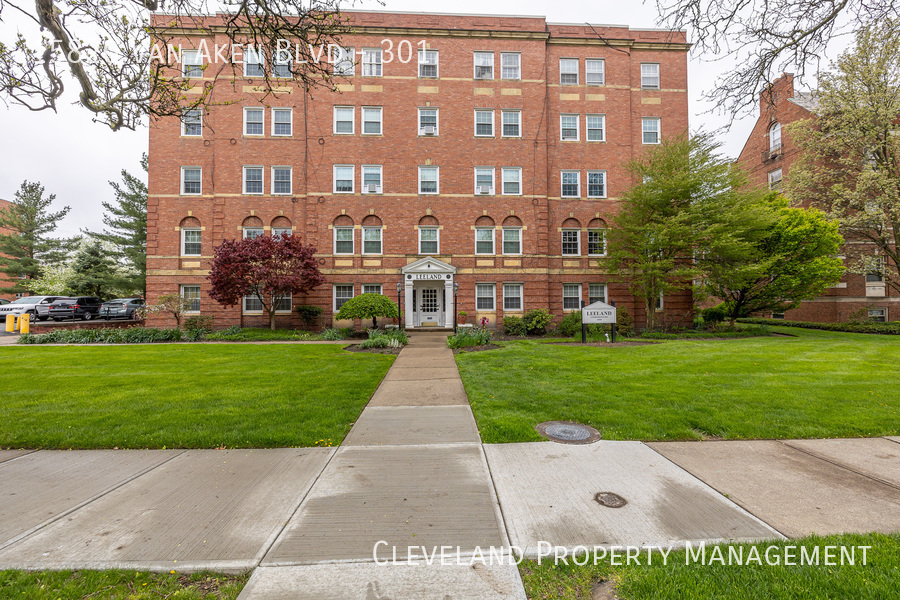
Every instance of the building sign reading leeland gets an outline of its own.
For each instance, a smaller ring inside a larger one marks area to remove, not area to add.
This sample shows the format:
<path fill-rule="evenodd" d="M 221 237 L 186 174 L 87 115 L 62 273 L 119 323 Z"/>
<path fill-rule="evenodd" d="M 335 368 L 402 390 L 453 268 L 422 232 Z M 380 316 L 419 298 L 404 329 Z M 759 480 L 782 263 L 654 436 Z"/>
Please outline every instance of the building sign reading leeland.
<path fill-rule="evenodd" d="M 616 307 L 599 301 L 586 306 L 582 310 L 582 322 L 586 324 L 616 324 Z"/>

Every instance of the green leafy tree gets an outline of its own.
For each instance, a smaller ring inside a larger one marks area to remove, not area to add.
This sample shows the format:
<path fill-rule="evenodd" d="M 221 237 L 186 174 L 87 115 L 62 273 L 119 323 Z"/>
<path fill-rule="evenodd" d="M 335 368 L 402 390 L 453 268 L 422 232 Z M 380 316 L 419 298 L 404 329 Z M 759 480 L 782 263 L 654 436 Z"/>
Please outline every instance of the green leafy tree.
<path fill-rule="evenodd" d="M 26 280 L 38 278 L 43 264 L 54 264 L 63 260 L 68 250 L 74 245 L 75 239 L 57 239 L 49 236 L 70 210 L 68 206 L 57 212 L 51 212 L 50 207 L 55 199 L 55 194 L 44 195 L 45 189 L 40 183 L 24 181 L 16 193 L 12 204 L 0 212 L 0 230 L 7 230 L 7 233 L 0 233 L 0 270 L 13 280 Z M 22 284 L 0 290 L 3 293 L 16 293 L 28 291 Z"/>
<path fill-rule="evenodd" d="M 372 319 L 373 328 L 377 327 L 377 317 L 397 318 L 399 314 L 397 305 L 385 295 L 372 293 L 364 293 L 349 299 L 345 302 L 334 316 L 334 320 L 357 319 Z"/>
<path fill-rule="evenodd" d="M 118 256 L 123 259 L 128 268 L 125 285 L 130 289 L 141 290 L 146 297 L 146 241 L 147 219 L 147 185 L 143 180 L 132 175 L 123 169 L 121 172 L 122 182 L 108 182 L 114 191 L 116 202 L 103 201 L 103 223 L 106 227 L 101 233 L 88 232 L 92 237 L 112 244 L 116 249 Z M 148 155 L 144 154 L 141 160 L 141 166 L 146 174 L 148 167 Z"/>
<path fill-rule="evenodd" d="M 803 153 L 789 173 L 787 187 L 790 198 L 821 208 L 839 221 L 842 234 L 852 243 L 845 246 L 848 271 L 865 275 L 875 271 L 880 272 L 887 285 L 900 293 L 900 20 L 887 20 L 857 33 L 855 46 L 840 57 L 831 71 L 821 75 L 817 101 L 816 118 L 791 124 L 789 131 Z"/>
<path fill-rule="evenodd" d="M 90 295 L 106 299 L 114 289 L 121 287 L 123 281 L 120 275 L 116 270 L 116 261 L 102 249 L 100 242 L 92 242 L 84 245 L 79 251 L 72 262 L 72 277 L 69 282 L 70 290 L 76 295 Z"/>

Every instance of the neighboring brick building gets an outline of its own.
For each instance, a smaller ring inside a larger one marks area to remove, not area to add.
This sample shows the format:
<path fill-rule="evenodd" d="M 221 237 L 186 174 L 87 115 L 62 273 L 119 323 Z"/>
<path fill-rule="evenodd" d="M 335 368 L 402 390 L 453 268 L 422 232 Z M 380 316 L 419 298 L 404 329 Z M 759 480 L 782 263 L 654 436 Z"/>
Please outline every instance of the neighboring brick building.
<path fill-rule="evenodd" d="M 9 279 L 5 273 L 0 272 L 0 289 L 12 288 L 13 286 L 17 285 L 17 281 L 13 279 Z M 16 294 L 14 293 L 0 292 L 0 297 L 9 300 L 15 300 Z M 0 198 L 0 211 L 3 211 L 12 204 L 11 202 Z M 0 233 L 8 233 L 8 231 L 4 229 L 0 229 Z"/>
<path fill-rule="evenodd" d="M 750 175 L 751 183 L 768 186 L 773 189 L 781 189 L 783 182 L 788 180 L 791 166 L 802 152 L 792 141 L 783 126 L 798 120 L 815 118 L 815 95 L 794 92 L 793 74 L 784 74 L 760 93 L 760 115 L 737 161 Z M 784 319 L 826 322 L 842 322 L 859 317 L 882 321 L 900 318 L 900 297 L 893 295 L 880 276 L 874 273 L 867 276 L 846 273 L 842 280 L 820 297 L 803 303 L 797 308 L 784 313 Z M 870 246 L 857 241 L 847 240 L 854 252 L 876 252 L 876 248 L 861 250 Z"/>
<path fill-rule="evenodd" d="M 328 283 L 290 305 L 317 304 L 325 309 L 325 325 L 344 298 L 376 290 L 396 299 L 398 283 L 404 282 L 402 306 L 408 326 L 451 325 L 456 311 L 467 310 L 470 323 L 486 315 L 494 326 L 506 315 L 547 307 L 557 316 L 580 306 L 580 301 L 615 300 L 643 323 L 643 308 L 622 284 L 608 284 L 595 259 L 605 252 L 604 228 L 616 209 L 616 200 L 632 183 L 625 164 L 662 137 L 687 132 L 687 43 L 683 32 L 547 23 L 544 18 L 365 12 L 348 12 L 355 29 L 341 43 L 356 54 L 357 64 L 341 63 L 340 93 L 317 91 L 311 96 L 291 81 L 261 105 L 251 77 L 221 77 L 215 82 L 214 101 L 234 104 L 210 107 L 198 121 L 170 119 L 153 123 L 150 130 L 148 228 L 148 301 L 175 291 L 197 298 L 198 311 L 216 316 L 216 326 L 265 323 L 252 301 L 226 310 L 208 297 L 206 276 L 214 245 L 226 238 L 291 230 L 316 247 Z M 691 323 L 692 298 L 686 293 L 664 298 L 660 309 L 669 322 Z M 280 326 L 300 324 L 285 301 Z M 198 48 L 203 35 L 186 32 L 184 47 Z M 453 284 L 458 284 L 458 306 L 454 306 Z M 206 42 L 225 44 L 224 34 Z M 197 82 L 215 80 L 197 72 Z M 206 17 L 206 26 L 218 22 L 219 17 Z"/>

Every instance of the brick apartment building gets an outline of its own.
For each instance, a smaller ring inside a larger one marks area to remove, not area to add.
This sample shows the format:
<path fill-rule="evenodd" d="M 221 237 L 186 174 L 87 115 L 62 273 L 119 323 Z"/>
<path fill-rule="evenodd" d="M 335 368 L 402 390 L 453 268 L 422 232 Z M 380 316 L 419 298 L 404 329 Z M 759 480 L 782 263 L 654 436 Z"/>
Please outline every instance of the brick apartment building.
<path fill-rule="evenodd" d="M 0 273 L 0 289 L 11 288 L 17 284 L 17 281 L 13 279 L 9 279 L 7 275 L 1 272 Z M 17 294 L 4 292 L 0 294 L 0 298 L 8 300 L 14 300 Z M 12 203 L 4 199 L 0 199 L 0 212 L 6 210 Z M 0 229 L 0 233 L 8 233 L 7 230 Z"/>
<path fill-rule="evenodd" d="M 791 166 L 801 153 L 793 143 L 783 126 L 798 120 L 815 118 L 815 95 L 795 92 L 792 74 L 784 74 L 759 94 L 760 115 L 738 159 L 738 163 L 748 171 L 752 183 L 780 190 L 789 177 Z M 797 308 L 783 313 L 785 319 L 825 322 L 842 322 L 861 317 L 879 321 L 886 321 L 900 317 L 900 300 L 885 284 L 881 275 L 874 273 L 864 276 L 847 272 L 840 282 L 820 297 L 803 303 Z M 847 240 L 848 251 L 876 253 L 876 247 L 852 240 Z"/>
<path fill-rule="evenodd" d="M 664 137 L 687 131 L 687 42 L 683 32 L 548 23 L 541 17 L 348 12 L 354 33 L 343 36 L 342 45 L 353 61 L 337 56 L 338 92 L 317 91 L 311 96 L 290 79 L 262 104 L 253 82 L 268 65 L 247 61 L 243 77 L 214 77 L 196 67 L 203 59 L 188 52 L 182 69 L 199 84 L 214 82 L 214 101 L 232 103 L 154 123 L 150 129 L 147 300 L 178 292 L 193 299 L 197 313 L 215 315 L 216 326 L 265 324 L 257 302 L 246 298 L 242 307 L 222 307 L 208 297 L 206 276 L 215 245 L 227 238 L 293 232 L 316 247 L 320 268 L 328 282 L 305 297 L 284 298 L 279 326 L 299 325 L 290 307 L 308 303 L 323 307 L 326 326 L 343 301 L 364 292 L 380 292 L 396 299 L 398 284 L 407 327 L 451 326 L 457 311 L 467 311 L 470 323 L 488 316 L 491 326 L 532 308 L 549 308 L 556 317 L 580 307 L 581 301 L 614 300 L 642 322 L 643 310 L 623 284 L 610 284 L 596 260 L 605 254 L 605 228 L 623 191 L 632 183 L 625 164 Z M 662 298 L 657 308 L 669 322 L 691 321 L 692 298 L 685 294 Z M 203 24 L 208 31 L 186 30 L 184 48 L 228 42 L 214 27 L 221 17 L 209 16 Z"/>

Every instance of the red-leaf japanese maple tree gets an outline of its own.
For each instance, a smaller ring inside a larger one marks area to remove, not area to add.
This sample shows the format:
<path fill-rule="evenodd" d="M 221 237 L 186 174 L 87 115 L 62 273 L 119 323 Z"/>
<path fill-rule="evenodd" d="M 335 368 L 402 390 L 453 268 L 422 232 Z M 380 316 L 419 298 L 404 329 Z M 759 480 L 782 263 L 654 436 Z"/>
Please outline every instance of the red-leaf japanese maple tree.
<path fill-rule="evenodd" d="M 317 248 L 302 243 L 300 237 L 285 234 L 278 236 L 261 236 L 236 240 L 226 240 L 215 249 L 215 253 L 208 279 L 211 283 L 210 297 L 227 307 L 241 303 L 244 296 L 254 296 L 261 302 L 263 309 L 269 317 L 271 330 L 275 330 L 275 315 L 279 297 L 296 293 L 303 294 L 326 282 L 319 270 L 314 255 Z"/>

